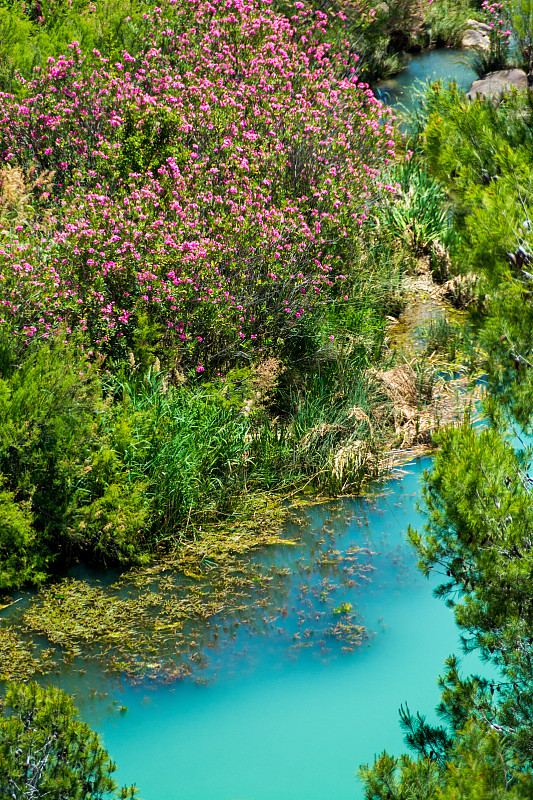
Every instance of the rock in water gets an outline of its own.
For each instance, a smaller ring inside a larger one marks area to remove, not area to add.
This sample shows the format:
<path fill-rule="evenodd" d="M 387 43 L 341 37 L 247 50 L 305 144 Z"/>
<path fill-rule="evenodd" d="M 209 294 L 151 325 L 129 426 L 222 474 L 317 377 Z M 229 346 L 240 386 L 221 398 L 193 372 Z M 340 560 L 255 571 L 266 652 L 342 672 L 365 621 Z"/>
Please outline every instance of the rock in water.
<path fill-rule="evenodd" d="M 507 92 L 514 88 L 519 91 L 525 91 L 528 87 L 528 81 L 526 73 L 519 69 L 511 69 L 493 72 L 488 74 L 485 78 L 474 81 L 469 91 L 466 96 L 471 100 L 475 99 L 478 95 L 485 98 L 497 101 Z"/>

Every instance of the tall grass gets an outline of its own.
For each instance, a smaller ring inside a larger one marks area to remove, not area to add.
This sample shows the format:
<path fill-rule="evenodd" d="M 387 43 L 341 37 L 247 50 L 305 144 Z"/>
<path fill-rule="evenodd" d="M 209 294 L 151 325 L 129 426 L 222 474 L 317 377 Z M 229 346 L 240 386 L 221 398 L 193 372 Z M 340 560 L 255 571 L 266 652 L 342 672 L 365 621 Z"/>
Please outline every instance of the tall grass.
<path fill-rule="evenodd" d="M 429 43 L 439 46 L 443 45 L 455 47 L 459 46 L 464 33 L 468 26 L 466 22 L 468 18 L 478 15 L 476 11 L 478 3 L 467 0 L 438 0 L 430 4 L 425 4 L 424 16 L 429 38 Z"/>
<path fill-rule="evenodd" d="M 398 185 L 398 190 L 394 198 L 383 204 L 379 211 L 379 217 L 392 233 L 401 238 L 411 251 L 417 254 L 428 252 L 430 245 L 437 242 L 446 248 L 453 237 L 453 226 L 449 209 L 447 194 L 441 183 L 430 175 L 425 167 L 416 160 L 412 159 L 391 170 L 390 181 Z"/>
<path fill-rule="evenodd" d="M 152 528 L 160 532 L 183 531 L 198 524 L 214 522 L 230 517 L 254 493 L 291 486 L 296 477 L 290 467 L 290 456 L 284 436 L 266 421 L 255 422 L 233 408 L 226 408 L 219 399 L 202 388 L 166 387 L 162 376 L 149 374 L 142 379 L 124 381 L 114 389 L 122 394 L 122 401 L 116 407 L 116 413 L 109 423 L 113 430 L 113 439 L 133 483 L 147 480 L 152 507 Z"/>
<path fill-rule="evenodd" d="M 371 418 L 376 400 L 375 391 L 363 372 L 348 372 L 343 391 L 324 374 L 318 374 L 309 380 L 305 391 L 295 396 L 291 417 L 291 431 L 296 444 L 296 455 L 303 468 L 315 478 L 315 486 L 332 494 L 357 490 L 367 476 L 377 475 L 376 455 L 381 443 L 372 423 Z"/>
<path fill-rule="evenodd" d="M 283 405 L 283 415 L 277 419 L 263 410 L 247 416 L 243 408 L 229 407 L 223 403 L 220 395 L 201 386 L 166 386 L 162 376 L 149 374 L 143 378 L 115 380 L 112 388 L 117 398 L 104 423 L 105 435 L 111 440 L 133 486 L 144 483 L 151 506 L 151 526 L 155 541 L 186 536 L 202 525 L 222 522 L 252 514 L 255 498 L 267 492 L 282 496 L 305 486 L 330 492 L 358 488 L 369 465 L 368 454 L 379 446 L 370 420 L 376 395 L 367 377 L 368 353 L 349 338 L 341 346 L 328 339 L 329 348 L 324 345 L 315 364 L 315 371 L 309 370 L 283 388 L 275 401 Z M 369 336 L 367 348 L 377 350 L 380 345 Z M 374 338 L 381 338 L 381 330 L 375 329 Z"/>

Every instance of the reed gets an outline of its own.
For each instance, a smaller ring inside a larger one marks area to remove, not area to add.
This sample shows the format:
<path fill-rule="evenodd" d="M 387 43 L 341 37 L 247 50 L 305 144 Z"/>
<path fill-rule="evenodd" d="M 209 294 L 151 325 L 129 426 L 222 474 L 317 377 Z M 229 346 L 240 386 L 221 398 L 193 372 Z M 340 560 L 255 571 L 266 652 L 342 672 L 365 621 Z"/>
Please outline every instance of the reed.
<path fill-rule="evenodd" d="M 404 241 L 410 251 L 416 255 L 429 253 L 431 244 L 437 242 L 446 247 L 453 236 L 453 227 L 447 195 L 441 183 L 430 175 L 426 168 L 416 160 L 412 159 L 392 169 L 389 180 L 397 185 L 398 190 L 393 198 L 382 205 L 378 213 L 383 223 L 395 235 Z"/>
<path fill-rule="evenodd" d="M 447 46 L 456 47 L 460 46 L 463 35 L 468 26 L 467 19 L 477 15 L 476 8 L 476 3 L 468 0 L 440 0 L 425 5 L 424 17 L 430 44 L 441 46 Z"/>

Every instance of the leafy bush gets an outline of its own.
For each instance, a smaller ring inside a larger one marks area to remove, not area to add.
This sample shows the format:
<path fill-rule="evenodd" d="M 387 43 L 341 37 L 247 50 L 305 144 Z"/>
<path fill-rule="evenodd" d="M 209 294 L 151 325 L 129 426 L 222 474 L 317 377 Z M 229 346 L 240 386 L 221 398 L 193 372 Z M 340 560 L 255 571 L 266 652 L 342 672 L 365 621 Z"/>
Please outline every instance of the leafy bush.
<path fill-rule="evenodd" d="M 2 567 L 7 573 L 3 584 L 16 586 L 28 580 L 38 581 L 49 562 L 57 558 L 67 562 L 81 555 L 101 561 L 131 561 L 139 557 L 140 537 L 148 522 L 148 510 L 141 482 L 136 486 L 129 485 L 124 467 L 101 434 L 100 421 L 106 407 L 96 366 L 83 357 L 76 345 L 56 340 L 35 350 L 26 361 L 1 384 L 3 399 L 0 409 L 0 466 L 6 490 L 2 494 Z"/>
<path fill-rule="evenodd" d="M 446 246 L 452 233 L 453 226 L 446 193 L 442 184 L 430 176 L 425 168 L 413 159 L 393 169 L 390 174 L 390 182 L 398 185 L 398 190 L 389 202 L 385 202 L 378 212 L 383 223 L 392 233 L 405 241 L 409 250 L 415 254 L 428 253 L 431 243 L 438 242 Z"/>

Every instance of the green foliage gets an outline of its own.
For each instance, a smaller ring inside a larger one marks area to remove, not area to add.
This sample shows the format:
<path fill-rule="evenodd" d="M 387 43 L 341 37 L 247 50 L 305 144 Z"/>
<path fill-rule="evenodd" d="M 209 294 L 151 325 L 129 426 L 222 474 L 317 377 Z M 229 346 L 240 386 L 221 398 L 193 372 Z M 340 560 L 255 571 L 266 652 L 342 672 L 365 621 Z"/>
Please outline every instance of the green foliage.
<path fill-rule="evenodd" d="M 443 776 L 443 781 L 436 794 L 437 800 L 461 800 L 467 796 L 470 800 L 499 800 L 502 796 L 514 800 L 525 800 L 533 797 L 533 774 L 529 771 L 523 771 L 517 767 L 512 754 L 503 738 L 493 729 L 471 722 L 459 735 L 453 748 Z"/>
<path fill-rule="evenodd" d="M 479 340 L 486 353 L 484 366 L 489 377 L 489 389 L 504 402 L 522 426 L 529 425 L 533 392 L 530 365 L 533 361 L 533 323 L 529 299 L 533 283 L 531 275 L 533 250 L 533 210 L 530 200 L 533 188 L 533 119 L 531 97 L 510 96 L 499 105 L 478 101 L 468 104 L 455 88 L 445 91 L 434 85 L 426 97 L 422 113 L 425 126 L 423 140 L 426 160 L 432 172 L 450 188 L 455 204 L 454 214 L 458 235 L 454 248 L 455 263 L 465 272 L 473 272 L 478 278 L 478 313 Z"/>
<path fill-rule="evenodd" d="M 466 20 L 476 15 L 475 10 L 477 3 L 466 0 L 438 0 L 427 4 L 424 10 L 424 20 L 427 31 L 429 42 L 438 46 L 445 45 L 455 47 L 459 46 L 467 25 Z"/>
<path fill-rule="evenodd" d="M 202 387 L 206 394 L 211 397 L 214 402 L 220 403 L 221 407 L 226 410 L 233 409 L 240 411 L 253 404 L 253 400 L 256 394 L 254 387 L 254 375 L 253 370 L 249 367 L 235 367 L 227 372 L 223 378 L 219 376 L 211 381 L 202 383 Z"/>
<path fill-rule="evenodd" d="M 126 179 L 130 173 L 145 173 L 150 170 L 155 173 L 160 166 L 166 163 L 168 158 L 179 156 L 175 159 L 179 166 L 181 160 L 186 160 L 189 155 L 186 151 L 180 150 L 176 152 L 176 144 L 173 140 L 178 138 L 176 132 L 179 120 L 169 109 L 162 112 L 159 108 L 157 115 L 148 115 L 145 110 L 132 105 L 125 110 L 122 132 L 121 153 L 118 164 L 118 171 L 121 177 Z"/>
<path fill-rule="evenodd" d="M 511 31 L 512 53 L 515 57 L 518 65 L 528 73 L 530 73 L 533 67 L 533 4 L 532 0 L 511 0 L 505 6 L 505 13 L 506 21 Z"/>
<path fill-rule="evenodd" d="M 5 477 L 6 488 L 14 494 L 16 501 L 29 504 L 33 513 L 36 527 L 48 538 L 57 538 L 63 534 L 64 516 L 69 498 L 75 491 L 85 469 L 85 462 L 97 438 L 97 427 L 94 415 L 102 406 L 96 369 L 77 353 L 76 347 L 56 341 L 53 345 L 44 345 L 33 353 L 19 370 L 13 371 L 8 388 L 4 382 L 4 401 L 0 407 L 0 464 Z"/>
<path fill-rule="evenodd" d="M 416 255 L 429 252 L 430 245 L 436 241 L 446 247 L 453 231 L 446 192 L 441 183 L 430 176 L 425 168 L 415 158 L 394 167 L 390 174 L 390 182 L 398 187 L 397 192 L 389 202 L 385 202 L 378 212 L 383 224 L 395 235 L 403 239 L 408 248 Z"/>
<path fill-rule="evenodd" d="M 46 563 L 45 553 L 40 553 L 35 544 L 36 533 L 33 527 L 33 518 L 28 509 L 28 504 L 15 504 L 13 493 L 0 490 L 0 589 L 11 589 L 27 582 L 38 582 L 44 578 L 43 568 Z"/>
<path fill-rule="evenodd" d="M 439 774 L 438 766 L 430 759 L 422 759 L 418 761 L 414 761 L 406 755 L 396 758 L 384 753 L 377 760 L 372 767 L 363 764 L 359 771 L 359 775 L 365 786 L 365 797 L 369 800 L 434 800 Z"/>
<path fill-rule="evenodd" d="M 0 727 L 0 796 L 17 800 L 30 797 L 49 798 L 53 800 L 102 800 L 112 797 L 123 800 L 134 797 L 136 793 L 134 787 L 119 789 L 111 776 L 117 768 L 99 742 L 99 736 L 80 720 L 70 698 L 62 691 L 53 687 L 43 689 L 36 685 L 10 684 L 7 690 Z"/>
<path fill-rule="evenodd" d="M 469 424 L 442 434 L 433 471 L 425 475 L 424 500 L 428 511 L 424 534 L 410 529 L 409 536 L 420 556 L 420 566 L 425 574 L 434 569 L 447 578 L 435 591 L 438 596 L 446 597 L 454 609 L 457 622 L 462 629 L 464 646 L 468 649 L 480 649 L 484 656 L 497 664 L 505 678 L 497 684 L 499 695 L 498 706 L 487 705 L 487 699 L 479 699 L 490 719 L 505 729 L 515 750 L 531 762 L 533 758 L 533 688 L 531 684 L 533 627 L 533 607 L 530 588 L 530 578 L 533 568 L 533 505 L 528 471 L 529 453 L 517 451 L 495 427 L 476 432 Z"/>
<path fill-rule="evenodd" d="M 443 766 L 439 765 L 429 757 L 414 760 L 405 755 L 398 759 L 383 754 L 371 769 L 366 765 L 360 769 L 360 775 L 365 784 L 365 797 L 369 800 L 466 800 L 499 800 L 504 797 L 510 800 L 528 800 L 533 797 L 533 775 L 530 770 L 524 772 L 516 762 L 504 739 L 497 732 L 486 725 L 470 720 L 459 732 Z"/>
<path fill-rule="evenodd" d="M 2 543 L 0 552 L 3 586 L 17 586 L 26 581 L 40 581 L 47 564 L 58 557 L 67 562 L 81 555 L 101 561 L 130 561 L 135 559 L 141 532 L 146 527 L 148 510 L 142 481 L 131 487 L 122 463 L 101 433 L 100 423 L 106 407 L 96 365 L 89 363 L 78 345 L 57 339 L 34 351 L 8 381 L 0 379 L 0 460 L 5 486 L 0 507 Z"/>
<path fill-rule="evenodd" d="M 291 483 L 292 474 L 283 474 L 283 457 L 287 454 L 283 438 L 278 440 L 278 446 L 265 448 L 265 438 L 271 442 L 268 430 L 256 432 L 252 421 L 242 413 L 238 399 L 237 374 L 230 378 L 229 394 L 214 393 L 209 385 L 199 389 L 166 387 L 164 377 L 152 375 L 120 385 L 123 402 L 116 405 L 106 422 L 108 433 L 125 465 L 131 484 L 146 483 L 145 494 L 150 499 L 152 510 L 152 526 L 158 537 L 182 537 L 184 527 L 229 517 L 234 507 L 246 493 Z"/>
<path fill-rule="evenodd" d="M 144 22 L 143 13 L 150 6 L 140 0 L 104 0 L 93 3 L 88 0 L 80 0 L 70 3 L 59 0 L 40 0 L 36 2 L 21 3 L 15 2 L 0 5 L 0 85 L 3 90 L 21 93 L 24 89 L 19 77 L 28 80 L 34 71 L 46 63 L 48 58 L 58 56 L 67 52 L 67 46 L 74 41 L 78 42 L 83 52 L 90 54 L 94 48 L 112 60 L 126 50 L 134 54 L 142 50 Z"/>
<path fill-rule="evenodd" d="M 376 431 L 371 422 L 372 406 L 376 402 L 377 390 L 360 367 L 359 353 L 355 351 L 352 358 L 348 352 L 343 354 L 340 344 L 336 354 L 338 361 L 329 364 L 325 361 L 317 373 L 307 375 L 302 386 L 297 390 L 293 390 L 288 400 L 290 412 L 290 429 L 294 442 L 294 458 L 304 472 L 315 476 L 315 484 L 332 494 L 358 489 L 367 475 L 375 473 L 375 456 L 381 445 L 384 431 Z"/>
<path fill-rule="evenodd" d="M 493 35 L 490 36 L 490 49 L 486 51 L 484 50 L 476 50 L 472 57 L 471 66 L 475 73 L 481 78 L 486 77 L 489 73 L 505 69 L 509 64 L 509 55 L 507 42 L 502 42 L 500 37 L 496 37 Z"/>

